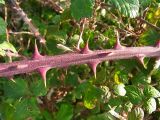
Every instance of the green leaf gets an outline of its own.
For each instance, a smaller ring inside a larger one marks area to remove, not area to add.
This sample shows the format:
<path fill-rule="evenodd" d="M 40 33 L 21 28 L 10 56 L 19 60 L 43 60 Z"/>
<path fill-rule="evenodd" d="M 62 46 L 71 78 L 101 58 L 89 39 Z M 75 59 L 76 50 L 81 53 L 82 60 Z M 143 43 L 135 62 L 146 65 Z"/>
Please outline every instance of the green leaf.
<path fill-rule="evenodd" d="M 149 6 L 152 1 L 153 0 L 139 0 L 140 4 L 140 7 L 145 8 Z"/>
<path fill-rule="evenodd" d="M 4 41 L 4 42 L 0 44 L 0 54 L 1 56 L 5 56 L 8 51 L 13 53 L 17 54 L 17 52 L 15 48 L 11 43 Z"/>
<path fill-rule="evenodd" d="M 145 96 L 148 97 L 156 97 L 154 98 L 160 97 L 160 92 L 156 89 L 150 85 L 146 85 L 144 88 L 144 92 L 143 90 Z"/>
<path fill-rule="evenodd" d="M 156 43 L 156 42 L 160 37 L 160 35 L 157 30 L 156 30 L 152 28 L 148 28 L 150 29 L 146 29 L 148 30 L 144 32 L 143 33 L 140 37 L 139 40 L 140 38 L 140 44 L 147 45 L 152 45 Z M 152 39 L 152 40 L 151 41 L 151 39 Z"/>
<path fill-rule="evenodd" d="M 0 4 L 5 4 L 5 1 L 4 0 L 0 0 Z"/>
<path fill-rule="evenodd" d="M 4 20 L 0 17 L 0 35 L 2 35 L 6 34 L 6 27 L 7 25 Z M 0 0 L 0 2 L 1 2 L 1 1 Z"/>
<path fill-rule="evenodd" d="M 17 101 L 16 105 L 15 103 L 15 107 L 14 118 L 17 120 L 23 120 L 29 117 L 36 116 L 38 116 L 39 112 L 40 114 L 39 108 L 38 108 L 36 103 L 36 99 L 32 98 L 28 98 L 30 99 L 23 99 L 19 101 Z"/>
<path fill-rule="evenodd" d="M 87 88 L 88 88 L 92 85 L 88 82 L 84 82 L 82 83 L 75 89 L 74 94 L 77 99 L 82 99 L 82 96 L 86 89 Z"/>
<path fill-rule="evenodd" d="M 68 73 L 66 80 L 65 78 L 65 83 L 66 85 L 70 85 L 74 86 L 78 85 L 78 75 L 70 72 L 71 73 Z"/>
<path fill-rule="evenodd" d="M 93 8 L 94 4 L 94 0 L 71 0 L 71 7 L 70 5 L 71 9 L 71 14 L 75 19 L 80 20 L 82 18 L 87 18 L 92 16 Z"/>
<path fill-rule="evenodd" d="M 45 111 L 41 111 L 41 113 L 45 119 L 46 120 L 53 120 L 52 113 L 51 113 L 47 110 L 43 110 Z"/>
<path fill-rule="evenodd" d="M 96 106 L 96 100 L 95 99 L 91 99 L 85 98 L 84 101 L 84 106 L 89 109 L 92 109 L 96 107 L 95 104 Z"/>
<path fill-rule="evenodd" d="M 97 72 L 97 73 L 96 81 L 94 81 L 98 84 L 103 84 L 106 80 L 106 69 L 102 69 L 101 71 Z"/>
<path fill-rule="evenodd" d="M 138 108 L 136 108 L 130 112 L 129 112 L 128 116 L 128 120 L 143 120 L 144 116 L 144 112 L 142 108 L 136 107 Z"/>
<path fill-rule="evenodd" d="M 102 92 L 99 88 L 92 86 L 88 87 L 90 88 L 86 88 L 88 89 L 84 88 L 86 89 L 84 94 L 84 106 L 89 109 L 93 109 L 96 105 L 97 101 L 101 100 L 99 99 L 101 96 Z"/>
<path fill-rule="evenodd" d="M 15 79 L 16 83 L 12 81 L 7 81 L 4 86 L 4 92 L 5 96 L 9 98 L 13 98 L 17 99 L 30 93 L 29 92 L 29 91 L 26 80 L 20 79 L 16 79 L 16 81 Z"/>
<path fill-rule="evenodd" d="M 31 88 L 32 94 L 36 96 L 42 96 L 46 95 L 47 91 L 47 89 L 45 88 L 43 80 L 39 79 L 40 80 L 36 80 L 32 82 L 30 86 Z"/>
<path fill-rule="evenodd" d="M 0 116 L 1 120 L 13 120 L 14 106 L 6 102 L 4 102 L 0 104 Z"/>
<path fill-rule="evenodd" d="M 114 97 L 116 98 L 111 98 L 108 103 L 111 107 L 117 106 L 121 106 L 119 105 L 123 104 L 123 99 L 122 101 L 121 97 Z"/>
<path fill-rule="evenodd" d="M 61 105 L 56 117 L 56 120 L 71 120 L 73 116 L 73 107 L 69 104 L 63 104 Z"/>
<path fill-rule="evenodd" d="M 109 0 L 109 2 L 113 5 L 114 5 L 115 8 L 113 9 L 118 9 L 123 15 L 127 17 L 134 18 L 138 16 L 139 14 L 139 6 L 140 8 L 139 0 Z"/>
<path fill-rule="evenodd" d="M 104 113 L 102 114 L 94 115 L 87 118 L 87 120 L 116 120 L 116 118 L 112 115 L 109 113 Z"/>
<path fill-rule="evenodd" d="M 125 87 L 124 84 L 120 83 L 122 84 L 115 85 L 114 88 L 114 92 L 119 95 L 121 96 L 125 96 L 126 92 L 125 88 L 123 87 Z"/>
<path fill-rule="evenodd" d="M 127 92 L 127 95 L 130 101 L 134 104 L 139 104 L 142 100 L 143 96 L 140 90 L 140 88 L 139 90 L 136 86 L 130 85 L 126 86 L 125 88 Z"/>
<path fill-rule="evenodd" d="M 148 99 L 150 100 L 145 101 L 144 105 L 144 109 L 150 114 L 156 110 L 156 105 L 157 107 L 156 102 L 157 101 L 153 98 Z"/>
<path fill-rule="evenodd" d="M 146 84 L 151 83 L 151 81 L 150 77 L 149 77 L 142 72 L 138 72 L 132 79 L 132 84 L 136 85 L 140 84 L 144 84 L 142 85 Z"/>

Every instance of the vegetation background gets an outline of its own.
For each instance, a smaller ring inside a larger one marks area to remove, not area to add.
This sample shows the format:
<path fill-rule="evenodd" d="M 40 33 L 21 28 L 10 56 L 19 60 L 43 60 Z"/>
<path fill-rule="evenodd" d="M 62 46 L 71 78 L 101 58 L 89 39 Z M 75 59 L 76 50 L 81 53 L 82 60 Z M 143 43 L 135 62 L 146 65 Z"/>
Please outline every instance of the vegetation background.
<path fill-rule="evenodd" d="M 87 65 L 70 66 L 66 68 L 52 69 L 47 73 L 47 87 L 45 87 L 41 76 L 35 72 L 27 74 L 17 75 L 11 80 L 4 78 L 0 78 L 0 119 L 3 120 L 114 120 L 118 119 L 139 120 L 160 120 L 160 74 L 159 63 L 156 59 L 146 58 L 144 60 L 144 65 L 140 64 L 137 60 L 133 59 L 128 60 L 106 61 L 98 65 L 96 79 L 93 74 L 93 73 Z M 82 48 L 88 40 L 89 46 L 92 50 L 105 49 L 112 49 L 116 41 L 116 36 L 115 31 L 117 31 L 122 45 L 129 47 L 140 46 L 150 46 L 155 44 L 160 38 L 160 0 L 18 0 L 0 0 L 0 59 L 1 63 L 27 59 L 31 57 L 34 51 L 35 40 L 37 40 L 38 47 L 41 53 L 45 55 L 56 55 L 74 51 L 76 47 Z M 13 1 L 17 3 L 17 4 L 31 20 L 28 22 L 24 20 L 24 16 L 15 11 L 12 4 Z M 45 38 L 46 42 L 45 46 L 39 42 L 40 38 Z M 36 34 L 33 28 L 36 28 L 40 34 Z"/>

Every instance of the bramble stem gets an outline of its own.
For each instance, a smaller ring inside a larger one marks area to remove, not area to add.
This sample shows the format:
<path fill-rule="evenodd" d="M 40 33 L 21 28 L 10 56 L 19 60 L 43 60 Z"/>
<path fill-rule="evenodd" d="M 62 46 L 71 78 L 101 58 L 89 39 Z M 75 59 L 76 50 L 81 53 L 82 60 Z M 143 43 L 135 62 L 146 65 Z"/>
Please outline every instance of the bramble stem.
<path fill-rule="evenodd" d="M 26 73 L 34 71 L 39 71 L 37 70 L 44 68 L 42 69 L 59 68 L 64 67 L 72 65 L 85 64 L 91 64 L 100 62 L 108 60 L 112 60 L 129 59 L 135 58 L 141 60 L 145 57 L 154 57 L 159 58 L 160 56 L 160 48 L 158 47 L 151 47 L 147 46 L 149 47 L 124 47 L 120 49 L 116 49 L 100 50 L 85 52 L 76 52 L 59 55 L 53 56 L 39 56 L 41 57 L 35 56 L 37 57 L 29 60 L 19 61 L 18 61 L 10 63 L 1 63 L 0 66 L 0 77 L 4 77 L 11 76 L 18 74 Z"/>

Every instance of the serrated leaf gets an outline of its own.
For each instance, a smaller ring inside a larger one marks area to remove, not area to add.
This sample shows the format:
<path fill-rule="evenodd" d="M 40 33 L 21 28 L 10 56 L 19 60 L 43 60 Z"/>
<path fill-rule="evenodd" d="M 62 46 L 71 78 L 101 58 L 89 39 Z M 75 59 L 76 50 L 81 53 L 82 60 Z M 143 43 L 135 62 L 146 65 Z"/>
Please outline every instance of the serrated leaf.
<path fill-rule="evenodd" d="M 143 84 L 143 85 L 146 84 L 150 83 L 151 81 L 150 77 L 147 77 L 144 73 L 140 72 L 138 73 L 132 78 L 132 82 L 134 85 Z"/>
<path fill-rule="evenodd" d="M 106 69 L 102 69 L 101 71 L 97 72 L 97 78 L 95 82 L 98 84 L 101 84 L 105 82 L 106 80 Z"/>
<path fill-rule="evenodd" d="M 121 98 L 122 97 L 114 97 L 116 98 L 111 98 L 108 103 L 111 107 L 118 106 L 122 104 L 123 104 L 123 102 Z"/>
<path fill-rule="evenodd" d="M 46 120 L 53 120 L 52 113 L 47 110 L 43 110 L 42 112 L 41 110 L 41 113 L 45 119 Z"/>
<path fill-rule="evenodd" d="M 127 17 L 134 18 L 138 16 L 139 14 L 139 6 L 140 8 L 139 0 L 111 0 L 109 1 L 113 6 L 114 4 L 115 9 L 114 7 L 115 10 L 117 8 L 123 15 Z"/>
<path fill-rule="evenodd" d="M 38 108 L 36 103 L 36 99 L 32 98 L 28 99 L 23 99 L 19 101 L 17 101 L 17 102 L 14 107 L 15 107 L 14 118 L 14 119 L 19 120 L 23 120 L 29 117 L 34 116 L 38 116 L 39 112 L 40 114 L 39 108 Z"/>
<path fill-rule="evenodd" d="M 4 20 L 0 17 L 0 35 L 2 35 L 6 34 L 6 27 L 7 25 Z"/>
<path fill-rule="evenodd" d="M 152 1 L 153 0 L 139 0 L 140 4 L 141 7 L 145 8 L 149 6 Z"/>
<path fill-rule="evenodd" d="M 84 95 L 84 106 L 89 109 L 93 109 L 95 106 L 97 102 L 101 96 L 102 91 L 100 89 L 93 86 L 90 86 L 90 88 L 86 89 Z"/>
<path fill-rule="evenodd" d="M 0 104 L 0 116 L 1 120 L 12 120 L 13 118 L 13 114 L 15 109 L 13 108 L 15 107 L 10 104 L 6 102 L 4 102 Z"/>
<path fill-rule="evenodd" d="M 63 104 L 61 105 L 56 117 L 56 120 L 71 120 L 73 116 L 73 107 L 69 104 Z"/>
<path fill-rule="evenodd" d="M 70 85 L 74 86 L 78 85 L 78 75 L 73 73 L 68 73 L 67 78 L 66 76 L 65 83 L 66 85 Z"/>
<path fill-rule="evenodd" d="M 139 90 L 136 86 L 130 85 L 126 86 L 125 88 L 127 92 L 127 95 L 130 101 L 134 104 L 139 104 L 142 100 L 143 96 L 140 90 L 140 88 Z"/>
<path fill-rule="evenodd" d="M 80 20 L 82 18 L 87 18 L 92 16 L 92 13 L 94 4 L 94 0 L 71 0 L 71 7 L 70 5 L 71 9 L 71 14 L 75 19 Z"/>
<path fill-rule="evenodd" d="M 92 85 L 88 82 L 84 82 L 82 83 L 75 89 L 74 94 L 77 99 L 81 99 L 84 92 L 85 92 L 86 88 L 88 88 Z"/>
<path fill-rule="evenodd" d="M 5 56 L 8 51 L 13 53 L 17 54 L 17 52 L 15 48 L 11 43 L 4 41 L 4 42 L 0 44 L 0 54 L 1 56 Z"/>
<path fill-rule="evenodd" d="M 143 120 L 144 116 L 144 112 L 142 108 L 136 107 L 138 108 L 136 108 L 130 112 L 129 112 L 128 116 L 128 120 Z"/>
<path fill-rule="evenodd" d="M 157 101 L 153 98 L 148 99 L 150 100 L 145 101 L 144 105 L 144 109 L 150 114 L 156 110 L 156 105 L 157 107 L 156 102 Z"/>
<path fill-rule="evenodd" d="M 86 99 L 85 97 L 84 102 L 84 106 L 89 109 L 91 109 L 95 108 L 96 102 L 96 100 L 94 99 Z"/>
<path fill-rule="evenodd" d="M 44 82 L 43 81 L 39 79 L 40 80 L 34 81 L 32 82 L 30 86 L 31 88 L 32 94 L 36 96 L 42 96 L 46 95 L 47 91 L 47 89 L 45 89 Z"/>
<path fill-rule="evenodd" d="M 109 113 L 104 113 L 102 114 L 94 115 L 87 118 L 87 120 L 116 120 L 116 118 L 112 115 Z"/>
<path fill-rule="evenodd" d="M 7 81 L 5 85 L 4 86 L 4 95 L 9 98 L 10 98 L 14 99 L 13 98 L 17 99 L 30 93 L 29 92 L 29 91 L 26 80 L 20 79 L 16 79 L 16 81 L 15 79 L 16 83 L 12 81 Z"/>
<path fill-rule="evenodd" d="M 151 28 L 146 31 L 144 32 L 143 33 L 140 37 L 139 40 L 140 38 L 140 44 L 147 45 L 151 45 L 155 44 L 158 39 L 160 38 L 160 34 L 158 33 L 159 32 L 154 29 Z M 153 40 L 150 40 L 151 39 Z"/>
<path fill-rule="evenodd" d="M 150 85 L 146 85 L 144 88 L 144 92 L 143 90 L 145 96 L 148 97 L 156 97 L 154 98 L 160 97 L 160 92 L 156 89 Z"/>

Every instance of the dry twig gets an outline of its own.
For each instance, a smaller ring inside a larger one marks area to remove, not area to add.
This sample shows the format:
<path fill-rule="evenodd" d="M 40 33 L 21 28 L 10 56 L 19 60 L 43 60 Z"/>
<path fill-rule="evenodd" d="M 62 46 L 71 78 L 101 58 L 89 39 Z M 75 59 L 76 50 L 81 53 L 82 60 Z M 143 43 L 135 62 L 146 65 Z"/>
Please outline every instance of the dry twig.
<path fill-rule="evenodd" d="M 23 20 L 28 26 L 30 30 L 34 35 L 40 42 L 41 43 L 45 44 L 46 40 L 44 38 L 40 33 L 38 29 L 39 28 L 34 27 L 36 26 L 32 24 L 31 19 L 29 19 L 27 15 L 15 1 L 16 0 L 8 0 L 8 3 L 11 8 L 19 15 L 20 15 L 20 16 Z"/>

